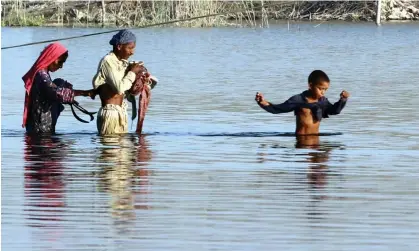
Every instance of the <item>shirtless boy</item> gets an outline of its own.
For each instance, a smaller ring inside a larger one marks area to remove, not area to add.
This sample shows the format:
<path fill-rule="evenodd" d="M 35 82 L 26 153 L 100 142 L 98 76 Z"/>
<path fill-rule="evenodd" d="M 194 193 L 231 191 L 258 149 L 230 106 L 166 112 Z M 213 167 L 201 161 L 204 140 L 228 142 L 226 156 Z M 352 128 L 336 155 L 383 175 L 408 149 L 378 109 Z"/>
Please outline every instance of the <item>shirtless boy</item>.
<path fill-rule="evenodd" d="M 300 94 L 293 96 L 283 103 L 281 104 L 273 104 L 264 99 L 263 94 L 258 92 L 256 95 L 255 99 L 259 106 L 266 111 L 274 114 L 285 113 L 293 111 L 296 117 L 296 135 L 302 135 L 319 134 L 320 122 L 322 118 L 327 118 L 331 115 L 336 115 L 340 113 L 345 106 L 348 98 L 349 98 L 349 93 L 345 91 L 341 92 L 339 101 L 333 104 L 331 104 L 325 96 L 325 94 L 330 85 L 330 80 L 326 73 L 320 70 L 315 70 L 308 76 L 308 89 Z"/>

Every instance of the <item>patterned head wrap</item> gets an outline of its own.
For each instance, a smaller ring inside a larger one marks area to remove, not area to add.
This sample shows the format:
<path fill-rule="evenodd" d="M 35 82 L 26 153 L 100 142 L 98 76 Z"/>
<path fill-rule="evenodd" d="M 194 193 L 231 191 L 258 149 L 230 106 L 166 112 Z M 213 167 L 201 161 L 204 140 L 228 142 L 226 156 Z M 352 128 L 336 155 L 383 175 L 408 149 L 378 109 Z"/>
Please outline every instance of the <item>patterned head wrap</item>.
<path fill-rule="evenodd" d="M 109 44 L 115 46 L 119 44 L 125 44 L 133 42 L 135 43 L 136 42 L 136 38 L 135 34 L 130 31 L 125 29 L 120 31 L 112 37 L 112 38 L 109 42 Z"/>

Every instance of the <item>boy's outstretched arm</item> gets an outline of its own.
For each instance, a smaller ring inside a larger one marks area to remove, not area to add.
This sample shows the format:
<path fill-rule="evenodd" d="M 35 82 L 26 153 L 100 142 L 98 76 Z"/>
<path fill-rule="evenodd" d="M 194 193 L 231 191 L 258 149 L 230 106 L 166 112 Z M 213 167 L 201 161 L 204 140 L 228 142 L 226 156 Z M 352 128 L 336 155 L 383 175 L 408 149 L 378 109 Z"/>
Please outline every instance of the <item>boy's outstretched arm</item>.
<path fill-rule="evenodd" d="M 350 95 L 348 92 L 344 91 L 342 91 L 342 92 L 340 95 L 340 100 L 333 104 L 333 105 L 328 101 L 326 102 L 328 102 L 326 111 L 327 115 L 335 115 L 340 114 L 341 110 L 342 111 L 346 104 L 347 100 Z"/>
<path fill-rule="evenodd" d="M 262 94 L 258 92 L 256 95 L 255 99 L 259 106 L 266 111 L 273 114 L 285 113 L 289 112 L 294 111 L 297 107 L 298 106 L 296 102 L 293 102 L 292 98 L 288 99 L 288 100 L 281 104 L 272 104 L 265 100 Z"/>

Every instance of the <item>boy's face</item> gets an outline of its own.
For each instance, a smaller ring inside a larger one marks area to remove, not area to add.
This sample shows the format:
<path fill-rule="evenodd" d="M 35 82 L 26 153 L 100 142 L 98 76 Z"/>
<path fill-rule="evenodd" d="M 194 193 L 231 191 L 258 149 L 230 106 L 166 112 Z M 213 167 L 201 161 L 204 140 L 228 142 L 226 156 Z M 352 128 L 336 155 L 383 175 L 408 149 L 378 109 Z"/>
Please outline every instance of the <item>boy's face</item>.
<path fill-rule="evenodd" d="M 326 81 L 322 81 L 316 84 L 309 83 L 309 88 L 313 94 L 314 97 L 318 99 L 324 96 L 329 87 L 330 83 Z"/>

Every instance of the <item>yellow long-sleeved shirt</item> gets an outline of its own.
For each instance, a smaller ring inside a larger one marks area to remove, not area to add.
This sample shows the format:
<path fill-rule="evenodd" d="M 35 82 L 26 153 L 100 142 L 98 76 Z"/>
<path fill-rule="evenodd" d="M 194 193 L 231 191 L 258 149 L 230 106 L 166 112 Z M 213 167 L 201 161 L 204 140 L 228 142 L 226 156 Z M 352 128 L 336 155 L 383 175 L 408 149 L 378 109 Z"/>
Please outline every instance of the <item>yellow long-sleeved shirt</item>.
<path fill-rule="evenodd" d="M 130 89 L 132 85 L 136 78 L 136 74 L 130 70 L 126 75 L 125 73 L 129 63 L 127 60 L 119 60 L 113 52 L 111 52 L 104 57 L 103 57 L 99 64 L 97 72 L 92 81 L 93 87 L 95 89 L 99 88 L 102 84 L 110 84 L 117 93 L 122 94 L 126 91 Z"/>

